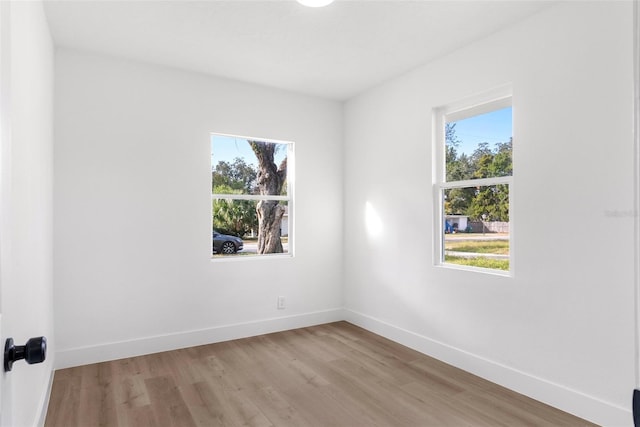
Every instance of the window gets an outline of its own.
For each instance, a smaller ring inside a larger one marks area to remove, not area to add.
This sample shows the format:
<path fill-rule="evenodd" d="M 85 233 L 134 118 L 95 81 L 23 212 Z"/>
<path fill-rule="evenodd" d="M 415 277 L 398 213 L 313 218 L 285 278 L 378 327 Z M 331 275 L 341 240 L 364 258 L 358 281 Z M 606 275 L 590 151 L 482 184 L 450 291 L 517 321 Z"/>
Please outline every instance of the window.
<path fill-rule="evenodd" d="M 234 256 L 293 254 L 293 143 L 218 134 L 211 134 L 212 209 L 212 258 L 226 258 Z"/>
<path fill-rule="evenodd" d="M 436 264 L 465 269 L 507 274 L 511 271 L 510 247 L 511 239 L 510 194 L 512 187 L 513 166 L 512 157 L 512 111 L 510 89 L 501 89 L 488 95 L 455 105 L 435 109 L 435 183 L 434 187 L 435 205 Z"/>

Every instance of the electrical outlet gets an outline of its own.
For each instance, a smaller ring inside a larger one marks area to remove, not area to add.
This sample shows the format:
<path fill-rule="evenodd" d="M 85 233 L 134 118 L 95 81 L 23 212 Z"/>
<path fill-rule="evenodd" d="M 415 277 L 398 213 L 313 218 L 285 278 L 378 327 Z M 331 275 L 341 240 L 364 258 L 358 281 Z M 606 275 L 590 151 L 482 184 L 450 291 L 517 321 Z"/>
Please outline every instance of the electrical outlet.
<path fill-rule="evenodd" d="M 282 310 L 285 309 L 285 297 L 283 296 L 279 296 L 277 302 L 277 308 L 278 310 Z"/>

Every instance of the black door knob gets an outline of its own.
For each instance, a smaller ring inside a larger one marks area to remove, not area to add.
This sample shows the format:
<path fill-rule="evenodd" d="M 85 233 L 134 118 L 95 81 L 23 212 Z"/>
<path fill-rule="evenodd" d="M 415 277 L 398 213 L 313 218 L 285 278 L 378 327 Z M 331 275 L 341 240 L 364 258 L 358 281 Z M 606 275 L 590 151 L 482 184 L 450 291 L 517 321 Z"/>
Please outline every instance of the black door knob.
<path fill-rule="evenodd" d="M 5 371 L 11 371 L 12 369 L 13 362 L 23 359 L 29 364 L 41 363 L 45 360 L 46 354 L 46 338 L 44 337 L 30 338 L 24 346 L 15 346 L 12 338 L 8 338 L 5 343 L 4 362 L 4 367 Z"/>

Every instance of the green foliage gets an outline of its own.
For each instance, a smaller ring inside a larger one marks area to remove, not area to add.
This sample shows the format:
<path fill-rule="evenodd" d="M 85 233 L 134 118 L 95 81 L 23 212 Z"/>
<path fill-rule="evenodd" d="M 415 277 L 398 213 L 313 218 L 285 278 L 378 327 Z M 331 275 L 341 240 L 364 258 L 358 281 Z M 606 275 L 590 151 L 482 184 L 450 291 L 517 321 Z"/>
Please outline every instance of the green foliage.
<path fill-rule="evenodd" d="M 446 175 L 447 181 L 455 181 L 508 176 L 512 175 L 512 138 L 508 142 L 498 143 L 492 149 L 487 142 L 480 143 L 470 157 L 465 154 L 457 154 L 461 142 L 455 131 L 456 123 L 447 123 L 445 130 L 446 156 Z M 509 202 L 508 185 L 483 186 L 449 189 L 445 191 L 444 210 L 445 214 L 461 214 L 469 216 L 473 220 L 480 220 L 484 214 L 487 221 L 509 221 Z"/>
<path fill-rule="evenodd" d="M 493 176 L 511 176 L 513 171 L 512 158 L 512 137 L 509 142 L 496 144 L 496 148 L 494 156 L 492 162 L 490 171 Z"/>
<path fill-rule="evenodd" d="M 255 201 L 239 200 L 216 199 L 212 201 L 212 208 L 213 212 L 212 225 L 214 229 L 225 234 L 232 234 L 241 237 L 257 227 L 257 218 L 255 205 Z"/>
<path fill-rule="evenodd" d="M 476 194 L 476 190 L 475 186 L 470 188 L 456 188 L 445 190 L 445 200 L 444 205 L 446 214 L 468 214 L 471 201 L 473 200 Z"/>
<path fill-rule="evenodd" d="M 509 221 L 509 189 L 507 185 L 502 184 L 500 185 L 478 187 L 475 191 L 475 195 L 471 200 L 471 202 L 466 211 L 466 213 L 469 217 L 479 219 L 484 215 L 486 221 Z"/>
<path fill-rule="evenodd" d="M 224 161 L 219 161 L 216 166 L 212 169 L 212 189 L 222 186 L 226 186 L 234 190 L 240 190 L 240 194 L 255 194 L 256 190 L 256 186 L 257 172 L 254 166 L 247 164 L 241 157 L 236 157 L 232 163 Z"/>
<path fill-rule="evenodd" d="M 231 234 L 241 237 L 248 233 L 253 229 L 257 229 L 258 222 L 254 201 L 217 199 L 212 202 L 213 213 L 212 218 L 212 228 L 226 234 Z M 221 161 L 212 169 L 212 194 L 255 194 L 257 172 L 253 166 L 248 164 L 241 158 L 236 158 L 232 163 Z"/>

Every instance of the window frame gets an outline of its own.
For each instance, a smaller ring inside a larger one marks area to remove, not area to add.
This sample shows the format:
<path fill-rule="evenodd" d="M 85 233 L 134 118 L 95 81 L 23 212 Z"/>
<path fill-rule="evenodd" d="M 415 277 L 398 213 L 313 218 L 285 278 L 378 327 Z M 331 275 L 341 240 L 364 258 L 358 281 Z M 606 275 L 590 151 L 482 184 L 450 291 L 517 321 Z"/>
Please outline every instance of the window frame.
<path fill-rule="evenodd" d="M 514 259 L 513 255 L 514 229 L 513 203 L 515 166 L 510 176 L 472 179 L 453 181 L 446 181 L 446 146 L 445 131 L 447 123 L 454 122 L 509 107 L 513 107 L 513 93 L 511 85 L 505 85 L 484 93 L 453 103 L 434 108 L 432 117 L 433 133 L 432 139 L 433 177 L 434 239 L 434 246 L 433 250 L 435 266 L 449 269 L 470 271 L 512 277 L 514 273 Z M 443 198 L 447 189 L 500 185 L 507 185 L 509 189 L 509 271 L 495 269 L 461 265 L 445 262 L 445 233 L 444 224 L 445 218 Z M 513 157 L 511 164 L 515 164 Z"/>
<path fill-rule="evenodd" d="M 274 258 L 293 258 L 295 253 L 295 212 L 294 192 L 295 184 L 295 143 L 291 141 L 279 140 L 268 138 L 243 136 L 218 132 L 210 132 L 209 137 L 210 143 L 213 136 L 218 136 L 278 144 L 286 144 L 287 148 L 287 175 L 286 179 L 287 185 L 287 195 L 236 194 L 214 193 L 211 187 L 211 201 L 220 200 L 233 200 L 256 201 L 267 200 L 286 201 L 288 208 L 288 252 L 269 254 L 258 254 L 244 255 L 236 254 L 219 257 L 211 257 L 211 261 L 215 262 L 243 260 L 247 259 L 252 260 Z M 212 150 L 210 150 L 210 171 L 214 166 L 213 162 L 214 156 Z M 213 218 L 213 202 L 211 205 L 210 218 Z"/>

